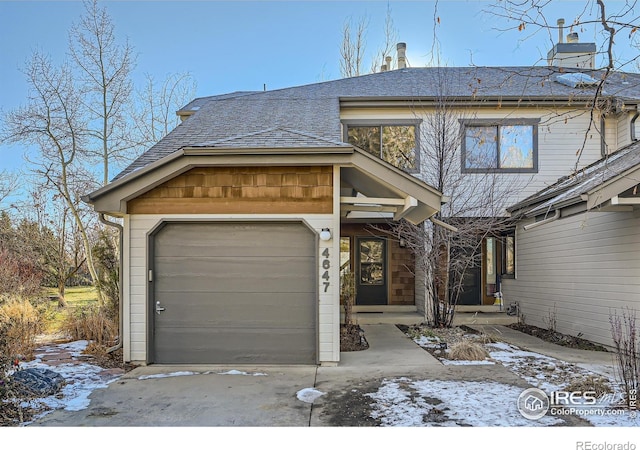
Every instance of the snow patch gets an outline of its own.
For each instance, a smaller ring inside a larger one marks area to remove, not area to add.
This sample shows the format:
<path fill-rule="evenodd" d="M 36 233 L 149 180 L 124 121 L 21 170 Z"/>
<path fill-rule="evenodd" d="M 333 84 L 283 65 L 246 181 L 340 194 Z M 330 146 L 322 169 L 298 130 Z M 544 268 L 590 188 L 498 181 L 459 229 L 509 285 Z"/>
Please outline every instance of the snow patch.
<path fill-rule="evenodd" d="M 375 400 L 370 417 L 380 420 L 382 425 L 387 427 L 462 426 L 551 426 L 564 422 L 559 418 L 546 416 L 535 422 L 523 417 L 517 409 L 517 398 L 524 389 L 496 382 L 484 382 L 413 380 L 406 378 L 384 380 L 377 392 L 365 394 Z"/>
<path fill-rule="evenodd" d="M 297 399 L 306 403 L 314 403 L 315 400 L 321 396 L 327 394 L 313 388 L 305 388 L 297 392 Z"/>
<path fill-rule="evenodd" d="M 198 375 L 199 373 L 198 372 L 184 371 L 177 371 L 179 372 L 175 372 L 159 374 L 143 375 L 138 377 L 139 380 L 165 378 L 181 376 L 185 376 Z"/>
<path fill-rule="evenodd" d="M 216 374 L 221 375 L 234 375 L 253 376 L 267 376 L 267 374 L 265 373 L 258 372 L 254 373 L 250 373 L 233 369 L 226 372 L 220 372 Z"/>

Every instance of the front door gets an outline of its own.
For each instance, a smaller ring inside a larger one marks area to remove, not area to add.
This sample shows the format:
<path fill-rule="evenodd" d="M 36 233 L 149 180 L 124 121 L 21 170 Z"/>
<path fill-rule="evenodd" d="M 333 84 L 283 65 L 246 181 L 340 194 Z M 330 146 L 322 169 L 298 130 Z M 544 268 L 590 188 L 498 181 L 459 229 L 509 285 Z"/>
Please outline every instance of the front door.
<path fill-rule="evenodd" d="M 386 240 L 382 238 L 372 237 L 362 237 L 356 239 L 356 275 L 357 279 L 356 288 L 356 305 L 387 305 L 387 277 L 386 250 Z"/>

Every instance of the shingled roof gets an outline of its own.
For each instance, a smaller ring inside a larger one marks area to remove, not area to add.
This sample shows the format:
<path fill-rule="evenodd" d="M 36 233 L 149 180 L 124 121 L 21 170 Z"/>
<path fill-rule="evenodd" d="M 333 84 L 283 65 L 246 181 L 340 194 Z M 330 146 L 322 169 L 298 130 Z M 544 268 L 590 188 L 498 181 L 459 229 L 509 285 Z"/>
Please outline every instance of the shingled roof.
<path fill-rule="evenodd" d="M 339 145 L 342 140 L 340 125 L 340 101 L 375 99 L 386 100 L 427 101 L 445 96 L 452 99 L 480 101 L 489 100 L 506 101 L 510 100 L 534 102 L 547 101 L 563 102 L 593 99 L 594 87 L 573 88 L 554 81 L 559 69 L 551 67 L 432 67 L 428 68 L 408 68 L 264 92 L 239 92 L 195 99 L 180 111 L 191 116 L 144 153 L 114 179 L 118 179 L 185 147 L 230 144 L 261 148 L 268 146 L 275 148 L 324 144 L 328 146 Z M 613 74 L 606 81 L 602 95 L 619 98 L 623 101 L 640 100 L 640 74 Z M 282 132 L 289 130 L 286 139 Z M 259 137 L 269 139 L 260 142 Z"/>
<path fill-rule="evenodd" d="M 606 157 L 601 159 L 571 175 L 562 178 L 552 185 L 523 200 L 517 204 L 506 209 L 519 216 L 533 217 L 546 214 L 556 209 L 583 201 L 583 196 L 595 190 L 601 186 L 629 172 L 640 168 L 640 140 Z M 631 183 L 638 183 L 640 180 L 633 178 Z M 609 199 L 603 197 L 599 200 L 603 202 Z"/>

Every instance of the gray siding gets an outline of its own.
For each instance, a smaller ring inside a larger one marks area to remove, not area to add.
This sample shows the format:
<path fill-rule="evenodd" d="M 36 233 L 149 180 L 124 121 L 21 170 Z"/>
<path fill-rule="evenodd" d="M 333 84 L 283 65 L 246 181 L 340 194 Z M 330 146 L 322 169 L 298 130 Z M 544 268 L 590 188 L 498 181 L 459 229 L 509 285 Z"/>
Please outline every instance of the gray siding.
<path fill-rule="evenodd" d="M 517 276 L 515 280 L 506 279 L 503 283 L 503 292 L 506 305 L 514 301 L 518 302 L 526 323 L 548 328 L 550 316 L 556 315 L 557 331 L 575 336 L 580 335 L 586 339 L 606 345 L 612 345 L 609 317 L 616 310 L 619 315 L 626 306 L 640 312 L 640 218 L 632 213 L 590 212 L 558 220 L 525 232 L 520 225 L 517 231 Z"/>

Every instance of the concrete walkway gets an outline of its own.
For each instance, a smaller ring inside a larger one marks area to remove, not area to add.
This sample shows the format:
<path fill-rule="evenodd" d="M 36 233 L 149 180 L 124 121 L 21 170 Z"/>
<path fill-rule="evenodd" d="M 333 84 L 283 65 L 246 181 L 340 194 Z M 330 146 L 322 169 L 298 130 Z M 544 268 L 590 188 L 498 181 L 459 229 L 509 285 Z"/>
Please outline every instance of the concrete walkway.
<path fill-rule="evenodd" d="M 494 336 L 498 339 L 526 350 L 538 353 L 561 360 L 566 362 L 573 363 L 581 367 L 611 378 L 615 378 L 615 353 L 611 352 L 591 351 L 571 348 L 562 346 L 548 342 L 536 337 L 518 331 L 502 325 L 469 325 L 470 328 L 488 335 Z"/>

